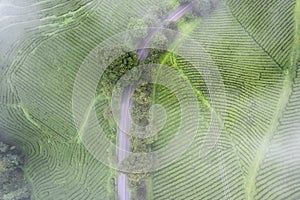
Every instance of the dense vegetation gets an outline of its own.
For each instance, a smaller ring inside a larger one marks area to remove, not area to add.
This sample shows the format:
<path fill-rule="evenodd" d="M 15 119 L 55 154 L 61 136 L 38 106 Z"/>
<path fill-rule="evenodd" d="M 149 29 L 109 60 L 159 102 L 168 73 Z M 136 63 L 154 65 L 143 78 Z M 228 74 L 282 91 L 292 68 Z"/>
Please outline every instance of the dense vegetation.
<path fill-rule="evenodd" d="M 25 181 L 23 168 L 24 164 L 24 157 L 20 155 L 20 152 L 13 146 L 7 144 L 0 141 L 0 199 L 5 200 L 20 200 L 18 199 L 26 200 L 30 200 L 31 194 L 31 190 L 30 186 L 27 181 Z"/>
<path fill-rule="evenodd" d="M 220 2 L 220 0 L 176 0 L 177 2 L 181 4 L 186 3 L 191 3 L 192 5 L 192 13 L 194 16 L 195 17 L 206 17 L 214 11 L 217 7 Z"/>
<path fill-rule="evenodd" d="M 167 52 L 156 49 L 148 49 L 148 55 L 146 59 L 142 61 L 138 61 L 138 56 L 136 52 L 128 52 L 124 51 L 124 54 L 110 64 L 103 75 L 99 84 L 98 95 L 104 94 L 106 96 L 106 100 L 103 106 L 96 106 L 96 110 L 98 107 L 98 119 L 103 122 L 101 113 L 111 128 L 105 128 L 107 137 L 111 139 L 112 142 L 116 142 L 118 132 L 118 128 L 112 114 L 112 105 L 110 105 L 111 98 L 113 89 L 118 90 L 117 83 L 121 77 L 123 77 L 125 73 L 140 65 L 144 65 L 154 63 L 159 63 L 159 59 Z M 148 83 L 149 77 L 153 76 L 150 66 L 148 70 L 136 70 L 136 73 L 131 73 L 129 77 L 122 79 L 124 85 L 132 85 L 137 84 L 137 88 L 131 98 L 134 102 L 131 113 L 133 122 L 139 126 L 144 127 L 149 124 L 149 110 L 153 102 L 153 84 Z M 130 139 L 131 143 L 131 152 L 150 152 L 152 143 L 156 140 L 154 137 L 141 138 L 133 133 L 137 130 L 132 130 Z M 137 199 L 141 199 L 141 194 L 137 191 L 146 191 L 145 185 L 145 178 L 148 174 L 128 174 L 130 186 L 133 191 L 132 193 L 138 196 Z M 124 165 L 132 167 L 137 167 L 138 169 L 151 167 L 152 163 L 149 163 L 145 160 L 144 166 L 135 166 L 130 157 L 124 161 Z M 113 50 L 109 50 L 108 55 L 115 51 Z"/>

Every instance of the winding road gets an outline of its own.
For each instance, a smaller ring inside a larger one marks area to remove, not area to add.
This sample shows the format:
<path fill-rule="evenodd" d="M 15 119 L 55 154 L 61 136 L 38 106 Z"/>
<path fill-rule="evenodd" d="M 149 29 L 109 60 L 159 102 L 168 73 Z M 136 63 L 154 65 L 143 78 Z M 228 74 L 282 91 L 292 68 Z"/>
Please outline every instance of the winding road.
<path fill-rule="evenodd" d="M 127 134 L 130 133 L 131 125 L 131 113 L 129 111 L 133 104 L 131 97 L 135 90 L 136 86 L 129 86 L 124 89 L 122 97 L 120 113 L 119 127 L 118 134 L 118 143 L 119 147 L 118 154 L 118 164 L 122 164 L 120 163 L 129 156 L 130 150 L 130 140 Z M 169 21 L 176 22 L 192 9 L 192 2 L 187 3 L 183 3 L 174 11 L 165 17 L 155 28 L 150 31 L 146 37 L 141 43 L 138 48 L 137 52 L 139 56 L 139 60 L 143 60 L 147 57 L 148 53 L 146 49 L 147 44 L 149 43 L 156 32 L 163 28 L 165 22 Z M 128 180 L 126 174 L 122 173 L 119 173 L 118 178 L 118 200 L 130 200 L 130 191 L 128 185 Z"/>
<path fill-rule="evenodd" d="M 156 33 L 161 29 L 162 29 L 165 23 L 168 22 L 176 22 L 180 19 L 188 12 L 192 9 L 192 5 L 193 1 L 186 3 L 182 3 L 177 9 L 168 15 L 153 29 L 151 29 L 145 38 L 141 43 L 138 48 L 138 50 L 137 52 L 139 56 L 139 60 L 143 60 L 147 57 L 148 53 L 146 48 L 148 43 L 150 42 L 154 35 Z"/>

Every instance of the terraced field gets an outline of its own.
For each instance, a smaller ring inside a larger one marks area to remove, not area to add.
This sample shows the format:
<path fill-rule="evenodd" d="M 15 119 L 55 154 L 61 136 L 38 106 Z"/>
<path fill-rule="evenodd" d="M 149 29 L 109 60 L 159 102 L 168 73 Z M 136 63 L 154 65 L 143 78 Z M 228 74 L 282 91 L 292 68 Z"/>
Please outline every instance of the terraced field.
<path fill-rule="evenodd" d="M 184 23 L 179 22 L 179 30 L 184 29 L 189 22 L 192 28 L 186 32 L 206 50 L 220 73 L 224 85 L 214 85 L 216 90 L 224 86 L 227 99 L 215 98 L 212 105 L 210 101 L 209 90 L 203 75 L 190 65 L 174 56 L 166 57 L 162 63 L 172 65 L 193 88 L 201 105 L 200 114 L 200 126 L 191 145 L 183 155 L 166 167 L 150 174 L 148 178 L 148 199 L 300 199 L 300 136 L 300 100 L 300 2 L 295 0 L 220 0 L 218 6 L 208 15 L 196 21 L 185 19 Z M 74 124 L 72 109 L 72 98 L 73 88 L 77 73 L 86 57 L 100 43 L 116 34 L 128 29 L 128 22 L 131 17 L 140 19 L 155 8 L 160 8 L 161 1 L 157 0 L 110 1 L 106 0 L 77 0 L 73 1 L 27 0 L 0 1 L 0 43 L 4 48 L 0 48 L 0 136 L 12 141 L 24 154 L 26 158 L 25 173 L 33 189 L 32 199 L 44 200 L 59 199 L 116 199 L 117 190 L 116 186 L 117 171 L 97 160 L 85 147 Z M 155 102 L 164 106 L 168 117 L 165 127 L 159 134 L 152 146 L 153 151 L 163 148 L 175 137 L 180 125 L 180 103 L 174 94 L 165 87 L 157 86 L 153 97 Z M 213 148 L 205 156 L 201 150 L 207 141 L 209 130 L 220 124 L 211 124 L 210 118 L 213 114 L 220 116 L 224 116 L 221 133 L 217 138 L 217 144 L 208 144 Z M 97 146 L 109 158 L 114 153 L 104 142 Z M 109 132 L 115 132 L 110 123 L 100 117 L 98 122 Z M 86 73 L 82 88 L 88 87 L 93 74 Z M 190 47 L 185 54 L 197 57 L 199 49 Z M 99 102 L 95 107 L 101 108 L 105 103 L 101 96 Z M 168 1 L 176 7 L 175 1 Z M 83 101 L 90 97 L 82 96 Z M 212 83 L 220 83 L 217 79 Z"/>
<path fill-rule="evenodd" d="M 74 125 L 71 107 L 72 90 L 76 73 L 87 54 L 105 38 L 125 29 L 127 25 L 125 16 L 135 16 L 146 10 L 140 5 L 149 5 L 144 1 L 126 3 L 117 1 L 25 1 L 6 2 L 10 10 L 14 10 L 12 3 L 16 4 L 20 10 L 35 12 L 36 16 L 26 13 L 22 15 L 15 14 L 16 24 L 10 24 L 5 18 L 1 19 L 5 27 L 1 27 L 1 41 L 7 37 L 18 27 L 24 28 L 23 35 L 11 39 L 7 45 L 7 51 L 1 54 L 1 60 L 5 59 L 6 65 L 1 64 L 0 117 L 1 134 L 14 141 L 26 155 L 26 174 L 33 186 L 33 199 L 103 199 L 114 198 L 114 184 L 111 184 L 111 177 L 114 172 L 93 157 L 80 142 L 77 132 Z M 120 9 L 131 7 L 133 9 Z"/>
<path fill-rule="evenodd" d="M 262 1 L 245 2 L 239 1 L 227 1 L 202 23 L 200 27 L 193 31 L 192 36 L 203 43 L 219 67 L 225 85 L 228 104 L 226 112 L 225 126 L 216 146 L 205 158 L 199 156 L 201 145 L 201 136 L 206 132 L 202 130 L 198 131 L 199 140 L 196 139 L 189 152 L 175 163 L 153 175 L 153 191 L 155 199 L 296 199 L 300 196 L 298 184 L 299 180 L 299 156 L 296 156 L 299 130 L 299 118 L 297 111 L 300 106 L 296 103 L 299 65 L 295 59 L 293 50 L 300 44 L 295 42 L 294 2 L 274 1 L 271 6 Z M 156 95 L 162 98 L 166 92 L 158 91 L 162 95 Z M 158 100 L 166 103 L 168 98 Z M 280 11 L 285 14 L 274 16 Z M 195 51 L 191 49 L 191 54 Z"/>

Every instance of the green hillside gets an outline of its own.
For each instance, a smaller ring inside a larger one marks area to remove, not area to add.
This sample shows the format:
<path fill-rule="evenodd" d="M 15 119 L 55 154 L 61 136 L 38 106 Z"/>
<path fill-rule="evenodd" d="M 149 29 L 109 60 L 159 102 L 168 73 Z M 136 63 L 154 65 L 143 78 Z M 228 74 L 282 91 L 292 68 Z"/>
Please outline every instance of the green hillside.
<path fill-rule="evenodd" d="M 187 136 L 180 141 L 186 145 L 191 138 L 188 130 L 195 130 L 192 143 L 186 148 L 179 145 L 178 150 L 184 148 L 184 153 L 171 162 L 165 164 L 173 155 L 170 149 L 160 159 L 162 167 L 147 174 L 146 185 L 148 199 L 162 200 L 171 199 L 300 199 L 300 193 L 300 62 L 300 2 L 296 0 L 211 0 L 211 10 L 202 15 L 194 11 L 177 23 L 167 24 L 165 28 L 183 32 L 182 38 L 177 35 L 160 35 L 155 42 L 163 48 L 167 44 L 168 53 L 163 54 L 157 53 L 159 57 L 149 61 L 171 66 L 192 89 L 199 104 L 199 115 L 195 116 L 184 126 Z M 87 120 L 80 124 L 82 129 L 78 130 L 74 116 L 74 108 L 80 113 L 82 108 L 75 108 L 72 100 L 78 74 L 82 66 L 95 66 L 105 60 L 99 51 L 99 45 L 111 40 L 116 35 L 125 31 L 157 24 L 160 18 L 177 6 L 180 1 L 140 0 L 76 0 L 70 1 L 36 0 L 24 1 L 15 0 L 6 9 L 8 14 L 16 8 L 19 14 L 13 13 L 14 18 L 0 18 L 0 62 L 0 137 L 8 141 L 18 148 L 25 157 L 25 175 L 32 187 L 32 199 L 40 200 L 99 199 L 117 199 L 117 178 L 118 170 L 103 162 L 90 152 L 81 139 L 82 134 L 97 152 L 106 152 L 101 155 L 108 162 L 116 157 L 110 145 L 115 142 L 116 124 L 111 118 L 109 98 L 100 92 L 93 96 L 83 96 L 96 74 L 89 72 L 83 73 L 82 85 L 76 86 L 84 92 L 81 96 L 83 103 L 93 99 L 90 109 L 96 108 L 98 122 L 107 133 L 108 141 L 98 141 L 91 136 L 85 135 L 88 131 L 87 126 L 90 112 L 85 110 L 81 115 Z M 164 86 L 154 85 L 151 95 L 152 101 L 164 107 L 168 118 L 165 125 L 150 146 L 152 151 L 158 151 L 168 146 L 182 125 L 182 103 L 173 91 Z M 144 37 L 146 33 L 136 31 L 134 37 Z M 130 41 L 124 33 L 124 40 L 115 42 L 125 44 Z M 159 75 L 168 78 L 168 73 L 160 70 Z M 126 58 L 124 62 L 124 69 L 128 66 Z M 192 40 L 200 45 L 193 45 Z M 199 125 L 192 123 L 199 120 Z M 181 85 L 178 81 L 178 92 Z"/>

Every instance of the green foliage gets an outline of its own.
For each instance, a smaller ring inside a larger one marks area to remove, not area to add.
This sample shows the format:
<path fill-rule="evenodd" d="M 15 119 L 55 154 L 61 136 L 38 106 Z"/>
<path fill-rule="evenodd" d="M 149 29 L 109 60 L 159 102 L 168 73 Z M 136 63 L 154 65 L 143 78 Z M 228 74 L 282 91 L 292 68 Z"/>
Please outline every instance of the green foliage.
<path fill-rule="evenodd" d="M 147 33 L 145 28 L 147 28 L 147 24 L 146 23 L 143 19 L 135 18 L 131 17 L 129 20 L 129 22 L 127 26 L 128 29 L 140 29 L 142 30 L 137 30 L 133 32 L 137 35 L 132 36 L 135 38 L 133 39 L 139 38 L 137 39 L 141 39 L 145 37 L 146 37 Z"/>
<path fill-rule="evenodd" d="M 149 121 L 148 120 L 148 112 L 150 108 L 152 101 L 151 96 L 152 98 L 152 84 L 147 84 L 143 85 L 139 86 L 141 87 L 137 87 L 132 97 L 134 101 L 134 104 L 132 110 L 132 117 L 133 121 L 139 125 L 144 127 L 144 126 L 148 125 Z"/>
<path fill-rule="evenodd" d="M 217 5 L 218 5 L 220 0 L 177 0 L 177 2 L 181 4 L 183 3 L 192 2 L 192 12 L 195 16 L 201 17 L 205 17 L 209 15 L 215 8 L 216 10 Z"/>
<path fill-rule="evenodd" d="M 169 14 L 169 13 L 172 8 L 169 2 L 165 1 L 160 1 L 152 8 L 153 10 L 155 16 L 156 14 L 157 18 L 162 19 L 168 14 Z"/>
<path fill-rule="evenodd" d="M 150 192 L 146 189 L 147 187 L 146 182 L 143 180 L 139 180 L 141 181 L 131 181 L 129 187 L 130 187 L 132 191 L 131 196 L 132 194 L 131 199 L 134 200 L 146 200 L 147 198 L 147 192 Z M 130 178 L 130 175 L 129 176 Z"/>
<path fill-rule="evenodd" d="M 16 150 L 14 146 L 8 145 L 0 141 L 0 199 L 5 200 L 20 200 L 18 199 L 26 200 L 30 200 L 31 192 L 30 187 L 28 183 L 24 178 L 24 173 L 22 169 L 24 164 L 24 160 L 19 154 Z"/>
<path fill-rule="evenodd" d="M 107 98 L 111 98 L 112 92 L 118 81 L 126 72 L 132 69 L 137 66 L 138 66 L 139 62 L 136 52 L 129 52 L 125 50 L 127 49 L 123 49 L 116 47 L 114 48 L 104 50 L 101 52 L 99 52 L 99 56 L 103 65 L 104 66 L 108 66 L 102 76 L 98 87 L 98 93 L 103 93 Z M 125 81 L 128 81 L 128 84 L 132 84 L 132 77 L 125 77 Z M 110 59 L 112 55 L 119 55 L 122 54 L 116 60 L 112 60 Z M 137 75 L 138 72 L 134 73 L 130 73 L 130 75 Z"/>
<path fill-rule="evenodd" d="M 158 33 L 154 35 L 150 42 L 150 44 L 152 43 L 153 45 L 159 49 L 167 49 L 168 38 L 163 34 L 162 33 Z"/>
<path fill-rule="evenodd" d="M 112 106 L 110 102 L 113 90 L 121 90 L 116 85 L 122 76 L 122 82 L 119 83 L 122 85 L 133 84 L 133 80 L 137 79 L 140 72 L 135 68 L 139 63 L 139 61 L 136 52 L 128 51 L 124 48 L 112 47 L 112 48 L 101 50 L 103 51 L 98 52 L 98 55 L 101 60 L 101 64 L 104 66 L 108 66 L 104 72 L 97 87 L 97 95 L 106 97 L 98 101 L 95 106 L 98 120 L 101 122 L 101 126 L 103 126 L 105 131 L 104 132 L 107 138 L 111 141 L 115 143 L 117 135 L 117 124 L 113 117 L 112 110 Z M 120 55 L 117 59 L 113 60 L 111 59 L 112 55 Z M 125 74 L 130 70 L 131 71 L 129 74 Z"/>
<path fill-rule="evenodd" d="M 129 181 L 133 184 L 137 183 L 145 179 L 150 174 L 146 171 L 151 171 L 153 168 L 154 170 L 157 165 L 157 164 L 153 155 L 150 159 L 149 156 L 143 155 L 142 154 L 137 157 L 136 155 L 130 154 L 122 163 L 122 167 L 127 169 L 127 170 L 131 172 L 125 173 L 128 175 Z"/>

